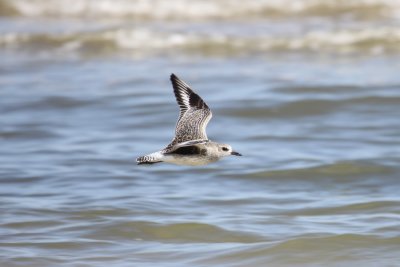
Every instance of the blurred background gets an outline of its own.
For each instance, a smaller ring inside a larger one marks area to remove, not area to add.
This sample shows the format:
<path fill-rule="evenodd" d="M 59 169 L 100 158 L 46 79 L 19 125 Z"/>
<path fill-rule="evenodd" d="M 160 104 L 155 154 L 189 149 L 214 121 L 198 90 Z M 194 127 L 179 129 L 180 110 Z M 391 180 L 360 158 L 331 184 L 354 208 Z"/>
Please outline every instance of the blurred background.
<path fill-rule="evenodd" d="M 190 0 L 0 0 L 0 266 L 5 266 L 216 266 L 349 266 L 356 263 L 365 266 L 397 266 L 400 261 L 400 51 L 400 1 L 396 0 Z M 185 167 L 162 164 L 151 166 L 136 166 L 135 157 L 164 148 L 172 139 L 178 110 L 169 80 L 171 72 L 186 81 L 212 108 L 214 116 L 208 127 L 209 139 L 230 144 L 244 157 L 232 157 L 206 167 Z"/>

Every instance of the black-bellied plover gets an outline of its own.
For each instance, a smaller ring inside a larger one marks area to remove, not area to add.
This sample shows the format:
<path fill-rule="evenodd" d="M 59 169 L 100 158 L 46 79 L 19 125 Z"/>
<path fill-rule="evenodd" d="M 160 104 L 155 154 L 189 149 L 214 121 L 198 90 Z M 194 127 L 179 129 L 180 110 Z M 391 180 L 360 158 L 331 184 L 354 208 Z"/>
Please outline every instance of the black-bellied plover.
<path fill-rule="evenodd" d="M 212 116 L 211 111 L 205 102 L 184 82 L 172 73 L 170 77 L 173 87 L 175 96 L 180 109 L 179 117 L 176 125 L 175 136 L 171 143 L 165 149 L 137 158 L 136 160 L 138 164 L 152 164 L 162 162 L 171 163 L 181 165 L 203 165 L 218 161 L 221 157 L 232 155 L 241 156 L 241 154 L 232 150 L 231 146 L 226 144 L 220 144 L 209 140 L 206 133 L 206 127 Z"/>

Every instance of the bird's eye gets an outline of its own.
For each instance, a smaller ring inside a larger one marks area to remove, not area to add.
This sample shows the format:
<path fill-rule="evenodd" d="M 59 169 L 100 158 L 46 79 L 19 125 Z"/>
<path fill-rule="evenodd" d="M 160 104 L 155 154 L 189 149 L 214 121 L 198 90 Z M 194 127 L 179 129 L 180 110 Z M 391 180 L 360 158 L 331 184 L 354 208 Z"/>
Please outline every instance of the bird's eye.
<path fill-rule="evenodd" d="M 224 151 L 228 151 L 230 150 L 226 147 L 222 147 L 222 150 Z"/>

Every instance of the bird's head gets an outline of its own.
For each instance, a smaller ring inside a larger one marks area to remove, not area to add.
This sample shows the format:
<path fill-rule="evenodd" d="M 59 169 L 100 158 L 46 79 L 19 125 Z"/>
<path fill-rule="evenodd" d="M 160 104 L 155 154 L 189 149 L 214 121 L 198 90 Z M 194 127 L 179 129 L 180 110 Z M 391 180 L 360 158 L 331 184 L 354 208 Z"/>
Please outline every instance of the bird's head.
<path fill-rule="evenodd" d="M 224 156 L 234 155 L 237 156 L 243 156 L 240 153 L 233 151 L 232 147 L 230 145 L 226 144 L 219 144 L 218 149 L 219 152 Z"/>

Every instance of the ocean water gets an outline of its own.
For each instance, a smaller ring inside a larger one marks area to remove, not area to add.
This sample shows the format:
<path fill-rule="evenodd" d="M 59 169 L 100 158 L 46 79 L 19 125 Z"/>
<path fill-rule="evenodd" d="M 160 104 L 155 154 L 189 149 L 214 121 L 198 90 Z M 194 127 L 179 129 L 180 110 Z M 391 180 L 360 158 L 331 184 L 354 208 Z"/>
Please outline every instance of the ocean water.
<path fill-rule="evenodd" d="M 0 0 L 0 267 L 93 266 L 252 266 L 400 266 L 400 2 L 393 0 L 323 1 L 311 0 L 281 1 L 242 1 L 230 0 L 208 1 L 43 0 Z M 208 136 L 213 140 L 230 144 L 244 157 L 230 157 L 209 166 L 189 167 L 163 164 L 137 166 L 135 157 L 164 148 L 173 137 L 178 110 L 169 80 L 171 72 L 185 80 L 210 106 L 214 115 L 208 127 Z"/>

